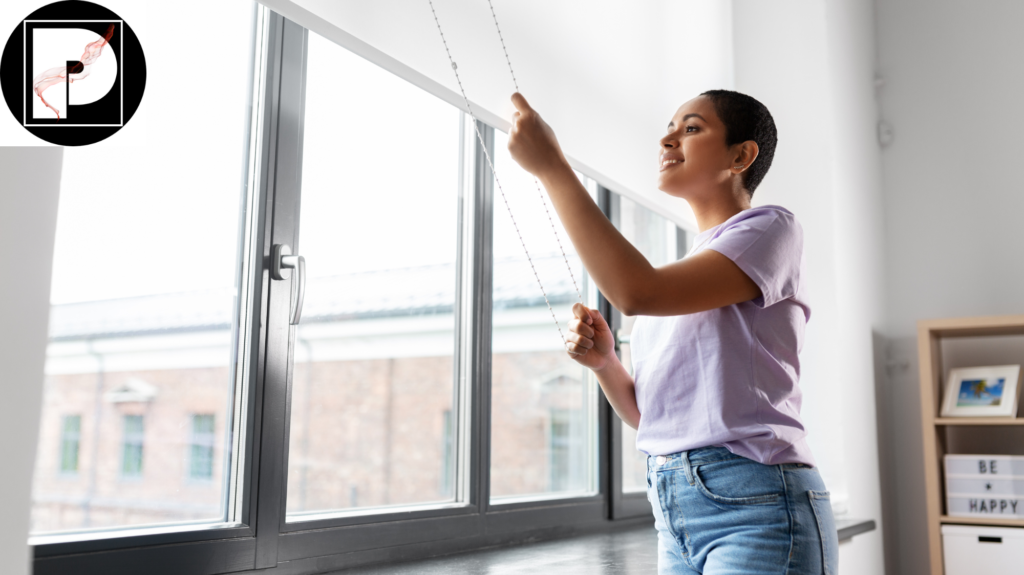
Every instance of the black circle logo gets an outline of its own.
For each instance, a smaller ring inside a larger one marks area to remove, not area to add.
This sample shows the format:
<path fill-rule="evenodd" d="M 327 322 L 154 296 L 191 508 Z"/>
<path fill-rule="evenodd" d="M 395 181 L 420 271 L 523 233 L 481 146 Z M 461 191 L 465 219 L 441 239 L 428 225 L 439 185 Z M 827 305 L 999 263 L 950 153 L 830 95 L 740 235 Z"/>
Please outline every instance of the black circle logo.
<path fill-rule="evenodd" d="M 109 138 L 130 120 L 141 102 L 146 80 L 146 65 L 139 40 L 125 21 L 106 8 L 87 1 L 67 0 L 50 4 L 37 10 L 20 22 L 11 35 L 0 58 L 0 83 L 9 110 L 25 129 L 47 142 L 69 146 L 87 145 Z"/>

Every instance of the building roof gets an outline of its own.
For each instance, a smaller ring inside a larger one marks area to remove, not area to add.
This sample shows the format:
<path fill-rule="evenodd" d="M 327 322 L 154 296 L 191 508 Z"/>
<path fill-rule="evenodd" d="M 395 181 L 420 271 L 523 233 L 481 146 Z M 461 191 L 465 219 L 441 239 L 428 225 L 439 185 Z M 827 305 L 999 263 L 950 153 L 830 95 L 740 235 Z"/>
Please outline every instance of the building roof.
<path fill-rule="evenodd" d="M 441 264 L 406 268 L 381 270 L 326 277 L 310 277 L 306 289 L 302 322 L 306 323 L 451 313 L 454 305 L 456 286 L 455 264 Z M 235 292 L 234 288 L 172 293 L 53 305 L 50 317 L 50 340 L 65 340 L 230 329 L 235 312 Z M 525 258 L 502 258 L 495 262 L 494 291 L 494 309 L 544 306 L 544 300 L 533 272 Z M 576 294 L 562 255 L 537 257 L 533 262 L 552 306 L 576 301 Z M 578 257 L 568 258 L 581 289 L 582 272 Z"/>

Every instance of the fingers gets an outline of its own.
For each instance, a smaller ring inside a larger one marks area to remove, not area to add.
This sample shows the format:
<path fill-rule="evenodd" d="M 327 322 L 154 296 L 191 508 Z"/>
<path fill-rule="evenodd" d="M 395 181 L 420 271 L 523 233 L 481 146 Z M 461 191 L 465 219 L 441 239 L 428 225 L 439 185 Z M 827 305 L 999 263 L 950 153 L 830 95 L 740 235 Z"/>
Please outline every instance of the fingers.
<path fill-rule="evenodd" d="M 589 325 L 593 324 L 593 319 L 591 316 L 592 311 L 596 312 L 596 310 L 591 310 L 585 306 L 580 303 L 575 303 L 572 308 L 574 316 Z"/>
<path fill-rule="evenodd" d="M 594 342 L 593 340 L 576 333 L 570 332 L 566 338 L 567 344 L 575 344 L 579 348 L 588 350 L 594 347 Z"/>
<path fill-rule="evenodd" d="M 590 325 L 597 329 L 609 329 L 606 321 L 600 311 L 595 309 L 591 317 L 592 321 Z"/>
<path fill-rule="evenodd" d="M 595 334 L 595 330 L 590 326 L 578 319 L 569 320 L 568 327 L 570 333 L 575 333 L 588 338 L 593 338 Z"/>
<path fill-rule="evenodd" d="M 566 343 L 566 349 L 569 354 L 573 356 L 584 356 L 588 353 L 588 348 L 583 347 L 578 344 L 574 343 Z"/>
<path fill-rule="evenodd" d="M 533 111 L 532 107 L 529 104 L 523 95 L 518 92 L 514 92 L 511 98 L 513 104 L 520 112 Z"/>

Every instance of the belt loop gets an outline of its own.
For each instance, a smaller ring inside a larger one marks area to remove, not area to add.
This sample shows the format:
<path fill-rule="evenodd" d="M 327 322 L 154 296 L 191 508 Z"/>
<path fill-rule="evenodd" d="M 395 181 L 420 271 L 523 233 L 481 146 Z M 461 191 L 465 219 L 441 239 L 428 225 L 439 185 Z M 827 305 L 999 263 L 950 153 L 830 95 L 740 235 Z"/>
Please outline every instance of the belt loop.
<path fill-rule="evenodd" d="M 683 469 L 687 480 L 692 487 L 695 483 L 693 475 L 693 472 L 689 458 L 689 451 L 680 452 L 680 459 L 683 465 Z"/>

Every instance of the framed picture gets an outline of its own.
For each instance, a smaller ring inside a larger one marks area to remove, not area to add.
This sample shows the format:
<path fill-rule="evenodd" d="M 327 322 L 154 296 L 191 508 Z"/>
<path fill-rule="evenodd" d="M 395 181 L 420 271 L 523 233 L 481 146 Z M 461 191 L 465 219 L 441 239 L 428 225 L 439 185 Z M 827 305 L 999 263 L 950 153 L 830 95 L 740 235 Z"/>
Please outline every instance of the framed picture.
<path fill-rule="evenodd" d="M 1020 369 L 1019 365 L 960 368 L 951 369 L 946 382 L 941 412 L 942 417 L 1015 417 L 1017 412 Z"/>

